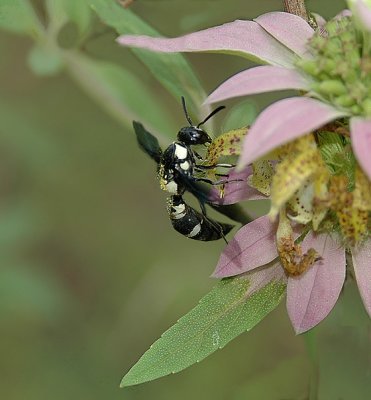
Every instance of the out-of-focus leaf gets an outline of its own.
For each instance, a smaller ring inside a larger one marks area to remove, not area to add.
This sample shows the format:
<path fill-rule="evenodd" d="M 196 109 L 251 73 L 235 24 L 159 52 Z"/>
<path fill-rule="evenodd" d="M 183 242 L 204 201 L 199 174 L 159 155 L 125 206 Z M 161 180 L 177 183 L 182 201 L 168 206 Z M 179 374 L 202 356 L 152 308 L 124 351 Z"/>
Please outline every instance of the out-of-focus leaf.
<path fill-rule="evenodd" d="M 155 132 L 156 137 L 161 138 L 166 142 L 162 133 L 165 132 L 172 137 L 175 128 L 172 124 L 167 112 L 158 101 L 154 93 L 149 90 L 134 74 L 115 64 L 107 62 L 97 61 L 76 53 L 70 53 L 65 56 L 66 64 L 71 74 L 82 87 L 104 108 L 112 115 L 122 123 L 127 126 L 131 126 L 132 120 L 140 120 L 148 127 L 150 131 Z"/>
<path fill-rule="evenodd" d="M 257 399 L 282 400 L 285 399 L 304 399 L 308 389 L 309 381 L 309 362 L 303 357 L 297 357 L 283 360 L 269 370 L 264 373 L 255 375 L 248 379 L 245 385 L 237 390 L 235 395 L 231 395 L 230 399 L 236 400 Z"/>
<path fill-rule="evenodd" d="M 191 111 L 197 115 L 199 111 L 199 105 L 202 103 L 206 96 L 201 84 L 182 54 L 169 54 L 155 53 L 143 50 L 133 49 L 132 50 L 164 87 L 178 99 L 183 95 L 187 99 L 187 103 Z M 155 36 L 161 36 L 158 32 L 129 10 L 122 7 L 114 0 L 90 0 L 90 4 L 102 20 L 108 25 L 116 29 L 119 34 L 145 34 Z"/>
<path fill-rule="evenodd" d="M 251 100 L 247 100 L 239 103 L 230 109 L 226 117 L 223 122 L 222 129 L 223 132 L 226 132 L 246 126 L 250 126 L 255 119 L 257 115 L 257 109 L 255 104 Z"/>
<path fill-rule="evenodd" d="M 178 372 L 191 365 L 200 361 L 218 349 L 223 347 L 230 341 L 243 332 L 251 329 L 279 304 L 286 285 L 281 281 L 272 281 L 256 291 L 252 289 L 254 284 L 245 276 L 225 280 L 216 285 L 212 291 L 202 299 L 196 307 L 183 317 L 172 327 L 162 335 L 141 358 L 123 379 L 121 385 L 126 386 L 134 385 L 155 379 L 169 374 Z"/>
<path fill-rule="evenodd" d="M 63 60 L 56 48 L 47 45 L 37 44 L 31 49 L 28 58 L 28 63 L 31 69 L 36 75 L 43 76 L 51 76 L 55 75 L 59 73 L 63 67 Z"/>
<path fill-rule="evenodd" d="M 55 28 L 55 30 L 58 30 L 69 20 L 76 24 L 78 28 L 79 32 L 81 36 L 85 34 L 89 29 L 92 15 L 91 8 L 89 4 L 89 0 L 46 0 L 46 4 L 48 12 L 49 17 L 49 21 Z"/>
<path fill-rule="evenodd" d="M 17 203 L 7 207 L 2 207 L 0 214 L 0 252 L 1 256 L 7 255 L 8 253 L 13 254 L 14 251 L 18 252 L 21 245 L 26 242 L 30 244 L 39 239 L 42 229 L 36 210 L 32 209 L 30 205 L 25 203 L 17 204 Z"/>
<path fill-rule="evenodd" d="M 344 289 L 335 307 L 326 319 L 315 330 L 319 369 L 319 379 L 318 398 L 327 400 L 350 399 L 359 400 L 368 399 L 371 389 L 371 361 L 370 357 L 371 349 L 370 333 L 371 329 L 371 321 L 361 301 L 356 283 L 350 280 L 346 284 Z"/>
<path fill-rule="evenodd" d="M 28 0 L 0 0 L 0 28 L 19 34 L 27 34 L 36 37 L 40 36 L 43 29 L 39 20 L 33 8 Z"/>
<path fill-rule="evenodd" d="M 0 140 L 3 148 L 16 157 L 20 164 L 25 165 L 30 172 L 38 174 L 42 173 L 44 177 L 55 179 L 53 167 L 60 162 L 60 152 L 57 143 L 49 138 L 42 127 L 41 128 L 30 119 L 20 114 L 17 110 L 13 108 L 5 101 L 0 96 Z"/>
<path fill-rule="evenodd" d="M 6 316 L 19 319 L 21 316 L 27 319 L 40 318 L 45 318 L 52 319 L 56 318 L 58 312 L 62 311 L 64 296 L 57 282 L 52 279 L 44 275 L 36 275 L 30 264 L 26 267 L 18 265 L 12 265 L 11 268 L 3 266 L 0 270 L 0 312 L 3 318 Z"/>

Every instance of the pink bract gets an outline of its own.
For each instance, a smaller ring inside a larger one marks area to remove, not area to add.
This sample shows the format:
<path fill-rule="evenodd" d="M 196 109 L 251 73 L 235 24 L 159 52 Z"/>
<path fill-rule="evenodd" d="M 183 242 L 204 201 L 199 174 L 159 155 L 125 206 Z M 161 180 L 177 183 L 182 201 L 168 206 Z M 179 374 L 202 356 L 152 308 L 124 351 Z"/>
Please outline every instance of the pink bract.
<path fill-rule="evenodd" d="M 371 181 L 371 119 L 354 115 L 328 102 L 311 90 L 312 80 L 296 67 L 298 60 L 312 59 L 308 41 L 315 32 L 308 23 L 295 15 L 279 12 L 272 12 L 261 16 L 252 21 L 237 21 L 171 39 L 128 35 L 120 36 L 117 41 L 120 45 L 138 47 L 161 52 L 215 52 L 239 55 L 267 66 L 258 66 L 239 73 L 228 79 L 212 92 L 205 102 L 210 103 L 236 97 L 271 91 L 290 89 L 304 91 L 306 96 L 296 96 L 276 102 L 263 111 L 250 129 L 246 137 L 238 166 L 243 176 L 249 173 L 249 164 L 276 148 L 307 133 L 341 117 L 350 118 L 351 142 L 356 158 Z M 250 273 L 253 291 L 273 280 L 287 280 L 287 309 L 295 331 L 301 333 L 311 329 L 326 317 L 336 303 L 344 283 L 346 267 L 345 250 L 334 235 L 308 233 L 302 244 L 303 250 L 314 247 L 322 257 L 308 271 L 297 277 L 286 277 L 278 256 L 275 240 L 277 226 L 266 217 L 262 217 L 242 227 L 226 247 L 221 256 L 213 276 L 221 278 Z M 371 315 L 371 240 L 367 239 L 359 248 L 351 249 L 356 279 L 367 312 Z M 223 200 L 224 205 L 256 196 L 254 189 L 236 184 L 230 187 Z M 369 8 L 363 17 L 363 24 L 371 27 L 371 15 Z M 365 6 L 363 0 L 356 0 L 356 11 Z M 345 10 L 335 18 L 349 17 L 349 11 Z M 315 16 L 321 28 L 325 23 L 323 17 Z M 218 202 L 217 193 L 213 193 L 213 200 Z"/>
<path fill-rule="evenodd" d="M 341 292 L 345 278 L 346 267 L 345 250 L 334 237 L 326 234 L 319 234 L 309 233 L 302 243 L 303 253 L 310 248 L 316 249 L 322 257 L 308 271 L 297 277 L 284 277 L 287 282 L 287 310 L 296 334 L 302 333 L 314 327 L 326 317 L 334 306 Z M 279 261 L 277 249 L 275 244 L 276 224 L 271 222 L 267 217 L 262 217 L 241 228 L 227 246 L 221 255 L 213 276 L 223 278 L 237 275 L 247 272 L 251 272 L 258 268 L 260 274 L 265 273 L 269 277 L 280 272 L 272 272 L 272 269 L 284 270 Z M 371 279 L 371 241 L 367 241 L 360 250 L 353 250 L 352 254 L 358 286 L 366 309 L 371 317 L 371 297 L 369 288 Z M 273 265 L 269 264 L 276 259 Z"/>
<path fill-rule="evenodd" d="M 206 102 L 210 103 L 238 96 L 242 96 L 274 90 L 291 89 L 308 90 L 309 96 L 316 97 L 316 93 L 310 92 L 311 79 L 301 74 L 296 68 L 296 63 L 299 58 L 311 58 L 308 41 L 315 32 L 309 24 L 298 16 L 281 12 L 272 12 L 260 16 L 253 21 L 236 21 L 172 39 L 130 35 L 120 36 L 117 40 L 121 45 L 145 48 L 153 51 L 170 52 L 212 52 L 229 53 L 242 56 L 261 63 L 286 69 L 286 74 L 282 69 L 272 70 L 272 77 L 265 79 L 259 78 L 266 70 L 256 67 L 240 73 L 227 80 L 212 93 Z M 277 114 L 281 109 L 280 102 L 275 103 L 266 109 L 252 127 L 243 147 L 243 152 L 238 167 L 241 169 L 273 149 L 339 117 L 350 117 L 344 110 L 321 100 L 312 100 L 312 106 L 305 118 L 289 118 L 285 113 Z M 370 121 L 355 115 L 355 121 L 350 121 L 352 144 L 355 155 L 367 175 L 371 180 L 371 158 L 364 155 L 371 152 L 371 144 Z M 279 122 L 280 129 L 270 130 L 270 140 L 257 151 L 251 149 L 251 143 L 261 143 L 262 127 L 269 126 L 272 114 L 276 114 L 275 122 Z M 295 96 L 290 104 L 293 108 L 301 106 L 307 99 Z M 344 10 L 337 18 L 351 15 L 348 10 Z M 364 5 L 364 1 L 360 0 L 355 4 L 360 10 Z M 251 80 L 255 75 L 257 82 Z M 369 11 L 367 7 L 367 20 Z"/>

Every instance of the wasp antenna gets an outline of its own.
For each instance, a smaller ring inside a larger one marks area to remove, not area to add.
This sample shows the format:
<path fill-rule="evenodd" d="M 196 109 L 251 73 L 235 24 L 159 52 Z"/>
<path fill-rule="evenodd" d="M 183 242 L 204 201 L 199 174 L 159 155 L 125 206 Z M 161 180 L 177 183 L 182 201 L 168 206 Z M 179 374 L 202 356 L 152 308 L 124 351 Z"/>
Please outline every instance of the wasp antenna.
<path fill-rule="evenodd" d="M 182 104 L 185 115 L 187 120 L 192 127 L 193 125 L 193 123 L 188 113 L 186 106 L 185 98 L 182 96 L 181 95 Z"/>
<path fill-rule="evenodd" d="M 199 127 L 208 121 L 210 118 L 223 109 L 227 107 L 224 106 L 220 106 L 214 110 L 201 122 L 197 125 L 197 129 Z"/>

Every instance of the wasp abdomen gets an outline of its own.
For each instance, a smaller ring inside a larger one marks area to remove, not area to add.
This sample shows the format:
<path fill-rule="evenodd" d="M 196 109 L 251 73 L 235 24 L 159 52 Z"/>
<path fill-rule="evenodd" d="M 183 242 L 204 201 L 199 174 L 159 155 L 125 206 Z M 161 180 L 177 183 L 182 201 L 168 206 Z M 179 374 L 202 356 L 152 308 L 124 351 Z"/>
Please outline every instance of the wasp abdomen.
<path fill-rule="evenodd" d="M 211 219 L 186 204 L 181 195 L 171 196 L 168 200 L 168 210 L 171 222 L 175 230 L 187 237 L 195 240 L 208 241 L 217 240 L 222 238 L 231 231 L 233 225 L 218 222 Z"/>

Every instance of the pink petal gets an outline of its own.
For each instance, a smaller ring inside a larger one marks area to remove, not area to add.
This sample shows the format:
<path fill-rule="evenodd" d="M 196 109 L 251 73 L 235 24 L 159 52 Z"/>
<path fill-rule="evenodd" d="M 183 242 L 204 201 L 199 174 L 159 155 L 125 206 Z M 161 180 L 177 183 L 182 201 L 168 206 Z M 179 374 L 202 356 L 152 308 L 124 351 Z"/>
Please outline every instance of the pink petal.
<path fill-rule="evenodd" d="M 301 74 L 298 71 L 276 66 L 261 66 L 249 69 L 248 69 L 233 76 L 220 85 L 215 91 L 210 94 L 205 103 L 212 103 L 235 97 L 248 95 L 270 91 L 291 89 L 304 90 L 309 90 L 310 82 Z"/>
<path fill-rule="evenodd" d="M 302 333 L 312 328 L 320 322 L 327 316 L 334 306 L 340 294 L 345 278 L 345 251 L 328 234 L 316 235 L 309 233 L 302 243 L 302 247 L 304 252 L 311 248 L 315 248 L 324 260 L 317 261 L 307 272 L 298 277 L 290 277 L 288 281 L 287 294 L 287 307 L 288 313 L 296 333 Z"/>
<path fill-rule="evenodd" d="M 242 154 L 241 154 L 238 167 L 240 169 L 276 148 L 294 139 L 310 132 L 337 118 L 344 116 L 344 113 L 318 100 L 304 97 L 293 97 L 275 102 L 260 114 L 251 128 L 244 141 Z"/>
<path fill-rule="evenodd" d="M 306 21 L 302 18 L 293 14 L 282 12 L 269 12 L 271 13 L 263 14 L 254 20 L 275 38 L 294 52 L 301 57 L 309 55 L 307 46 L 309 39 L 313 36 L 314 31 Z"/>
<path fill-rule="evenodd" d="M 366 309 L 371 318 L 371 239 L 365 242 L 361 248 L 352 250 L 353 265 L 359 290 L 361 296 Z"/>
<path fill-rule="evenodd" d="M 252 21 L 248 21 L 236 20 L 236 21 L 171 39 L 167 38 L 156 38 L 148 36 L 126 35 L 120 36 L 117 40 L 120 45 L 138 47 L 160 52 L 217 52 L 237 54 L 237 53 L 250 59 L 258 60 L 268 64 L 285 66 L 293 68 L 293 64 L 296 58 L 294 54 L 270 35 L 258 24 Z"/>
<path fill-rule="evenodd" d="M 334 19 L 340 19 L 346 17 L 352 17 L 352 12 L 348 9 L 344 9 L 335 16 Z"/>
<path fill-rule="evenodd" d="M 358 0 L 353 3 L 353 10 L 355 15 L 360 21 L 365 28 L 369 31 L 371 31 L 371 11 L 370 6 L 366 5 L 366 3 L 362 0 Z"/>
<path fill-rule="evenodd" d="M 209 194 L 209 199 L 212 203 L 221 205 L 225 205 L 234 204 L 241 201 L 246 200 L 255 200 L 266 199 L 266 196 L 263 195 L 255 189 L 251 187 L 246 183 L 247 179 L 252 173 L 252 169 L 250 166 L 239 172 L 237 172 L 234 169 L 229 175 L 228 179 L 231 180 L 237 179 L 241 179 L 243 181 L 232 182 L 225 185 L 223 198 L 220 197 L 220 191 L 216 188 L 212 188 Z"/>
<path fill-rule="evenodd" d="M 263 216 L 242 227 L 236 234 L 226 247 L 221 255 L 216 268 L 212 276 L 220 278 L 237 275 L 246 272 L 263 265 L 267 264 L 278 256 L 275 239 L 276 229 L 276 225 L 271 222 L 268 217 Z"/>
<path fill-rule="evenodd" d="M 371 150 L 371 119 L 364 119 L 359 117 L 351 118 L 350 125 L 352 146 L 356 157 L 359 163 L 367 175 L 371 181 L 371 156 L 370 158 Z"/>
<path fill-rule="evenodd" d="M 287 279 L 284 270 L 279 262 L 272 263 L 274 264 L 261 269 L 254 271 L 249 272 L 247 275 L 250 281 L 250 285 L 247 293 L 249 296 L 267 285 L 273 281 L 277 282 L 279 281 L 283 282 L 287 282 Z"/>

